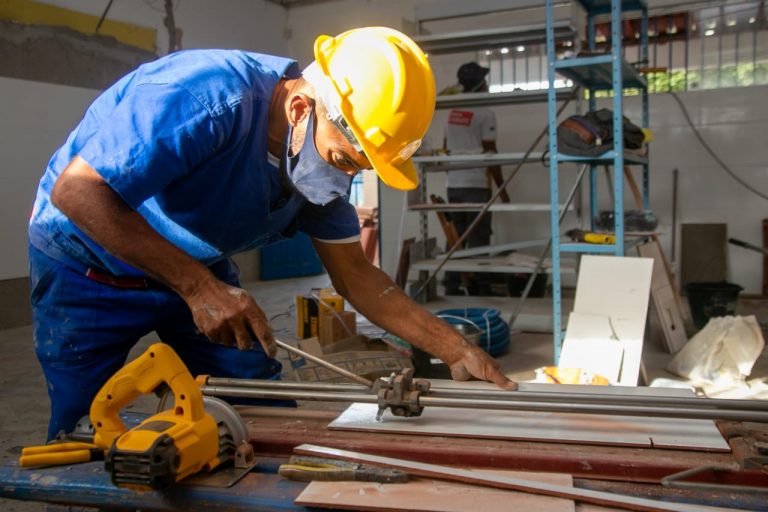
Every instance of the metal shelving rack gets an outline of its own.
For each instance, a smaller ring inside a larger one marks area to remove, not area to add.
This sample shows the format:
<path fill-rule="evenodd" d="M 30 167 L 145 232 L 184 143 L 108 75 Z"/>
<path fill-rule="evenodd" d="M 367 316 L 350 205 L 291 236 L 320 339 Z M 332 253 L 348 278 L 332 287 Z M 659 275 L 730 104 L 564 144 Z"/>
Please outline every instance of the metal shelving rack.
<path fill-rule="evenodd" d="M 485 204 L 429 204 L 426 186 L 426 178 L 429 173 L 450 171 L 497 165 L 516 165 L 522 161 L 525 153 L 499 153 L 495 154 L 425 156 L 412 158 L 420 172 L 420 186 L 408 209 L 420 215 L 420 235 L 425 254 L 429 235 L 428 214 L 435 211 L 480 211 Z M 413 38 L 424 51 L 431 55 L 478 51 L 515 45 L 544 44 L 547 39 L 547 24 L 537 24 L 416 36 Z M 531 273 L 534 269 L 507 263 L 504 258 L 494 256 L 510 250 L 543 246 L 550 240 L 546 239 L 460 250 L 455 253 L 452 260 L 446 263 L 444 270 L 451 271 L 518 273 Z M 435 108 L 440 109 L 510 105 L 548 101 L 547 90 L 495 93 L 465 93 L 437 96 Z M 546 212 L 552 207 L 548 204 L 498 204 L 491 205 L 490 211 L 503 212 L 528 211 Z M 572 40 L 576 32 L 569 21 L 555 21 L 550 24 L 553 40 Z M 440 263 L 439 255 L 437 259 L 423 258 L 411 263 L 411 269 L 421 271 L 420 281 L 426 278 L 426 273 L 437 268 Z M 571 88 L 561 88 L 556 93 L 556 98 L 564 100 L 572 94 Z M 541 152 L 530 154 L 526 162 L 539 162 L 542 156 Z M 571 268 L 562 268 L 563 273 L 574 272 Z M 559 212 L 565 205 L 558 205 Z"/>
<path fill-rule="evenodd" d="M 624 165 L 643 165 L 643 208 L 649 210 L 648 158 L 624 153 L 623 142 L 623 96 L 625 88 L 640 89 L 642 98 L 642 126 L 648 128 L 648 96 L 646 79 L 623 58 L 621 12 L 636 11 L 641 12 L 640 61 L 648 61 L 648 14 L 646 0 L 578 0 L 586 12 L 588 55 L 556 60 L 556 25 L 553 20 L 553 0 L 545 0 L 549 89 L 548 102 L 550 173 L 551 230 L 552 250 L 553 328 L 554 360 L 557 364 L 563 337 L 561 302 L 561 253 L 598 253 L 625 256 L 624 204 Z M 557 205 L 559 201 L 559 165 L 568 162 L 590 165 L 590 217 L 593 230 L 597 209 L 597 167 L 603 165 L 613 166 L 613 203 L 616 243 L 609 245 L 597 245 L 578 243 L 561 243 Z M 554 87 L 556 73 L 589 90 L 589 108 L 592 112 L 596 108 L 595 91 L 612 91 L 613 125 L 613 149 L 597 157 L 577 157 L 559 153 L 557 145 L 557 117 L 556 112 L 557 92 Z M 595 17 L 610 14 L 611 23 L 610 53 L 596 55 Z"/>

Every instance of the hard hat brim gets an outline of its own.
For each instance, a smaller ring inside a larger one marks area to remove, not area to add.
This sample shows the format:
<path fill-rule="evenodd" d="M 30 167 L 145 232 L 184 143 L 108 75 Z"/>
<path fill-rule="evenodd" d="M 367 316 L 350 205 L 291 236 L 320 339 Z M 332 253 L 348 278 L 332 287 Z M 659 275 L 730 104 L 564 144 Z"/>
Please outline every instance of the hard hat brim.
<path fill-rule="evenodd" d="M 387 185 L 398 190 L 407 191 L 413 190 L 417 187 L 419 182 L 418 175 L 416 168 L 412 160 L 408 160 L 396 166 L 389 163 L 372 161 L 371 162 L 379 178 Z"/>

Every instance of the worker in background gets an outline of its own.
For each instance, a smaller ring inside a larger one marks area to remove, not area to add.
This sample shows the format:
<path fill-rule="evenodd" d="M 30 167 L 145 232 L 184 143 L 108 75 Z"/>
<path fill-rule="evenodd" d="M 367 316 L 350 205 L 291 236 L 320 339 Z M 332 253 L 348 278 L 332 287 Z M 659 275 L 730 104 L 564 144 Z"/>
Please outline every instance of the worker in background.
<path fill-rule="evenodd" d="M 496 118 L 491 110 L 483 108 L 464 108 L 450 110 L 444 136 L 444 148 L 450 155 L 471 154 L 479 154 L 487 152 L 497 152 L 496 143 Z M 486 203 L 491 197 L 490 180 L 493 179 L 498 186 L 503 182 L 500 166 L 447 172 L 447 199 L 449 203 Z M 446 272 L 443 282 L 447 295 L 460 295 L 463 284 L 470 295 L 492 295 L 491 286 L 493 275 L 488 273 L 465 274 L 464 278 L 469 283 L 463 283 L 461 273 L 457 272 Z M 474 62 L 464 64 L 458 69 L 457 76 L 462 92 L 467 93 L 488 92 L 488 84 L 486 79 L 489 69 Z M 465 248 L 484 246 L 490 245 L 492 230 L 492 216 L 488 212 L 469 234 L 464 244 Z M 450 217 L 460 238 L 478 215 L 473 212 L 451 212 Z M 510 202 L 504 190 L 501 196 L 502 201 Z"/>
<path fill-rule="evenodd" d="M 241 288 L 230 255 L 291 237 L 300 231 L 309 235 L 336 289 L 362 314 L 391 333 L 415 343 L 450 365 L 454 379 L 480 378 L 511 389 L 515 387 L 484 352 L 466 342 L 455 330 L 412 302 L 383 272 L 366 261 L 359 240 L 359 226 L 354 207 L 347 202 L 351 181 L 360 170 L 373 167 L 383 182 L 397 189 L 413 189 L 418 181 L 410 156 L 418 147 L 434 113 L 434 78 L 424 54 L 408 37 L 388 28 L 363 28 L 316 39 L 313 62 L 302 73 L 294 60 L 240 51 L 194 50 L 175 53 L 139 67 L 100 95 L 50 161 L 39 186 L 29 229 L 30 276 L 36 353 L 43 369 L 52 405 L 49 439 L 62 430 L 69 432 L 87 411 L 96 392 L 124 363 L 133 344 L 152 331 L 177 351 L 192 373 L 255 379 L 278 379 L 281 371 L 271 328 L 257 301 Z"/>

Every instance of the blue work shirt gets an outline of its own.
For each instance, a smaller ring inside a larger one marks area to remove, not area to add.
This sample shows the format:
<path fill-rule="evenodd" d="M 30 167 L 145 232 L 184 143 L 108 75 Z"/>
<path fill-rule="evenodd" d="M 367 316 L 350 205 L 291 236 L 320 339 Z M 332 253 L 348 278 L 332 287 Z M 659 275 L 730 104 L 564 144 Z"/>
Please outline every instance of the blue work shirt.
<path fill-rule="evenodd" d="M 39 185 L 29 231 L 30 243 L 49 256 L 82 269 L 92 267 L 117 275 L 142 276 L 142 272 L 106 252 L 51 203 L 50 194 L 57 178 L 73 158 L 78 155 L 97 171 L 119 196 L 165 238 L 208 267 L 236 253 L 288 238 L 301 231 L 316 239 L 331 241 L 354 241 L 360 234 L 355 208 L 342 198 L 322 207 L 311 204 L 293 190 L 283 186 L 276 160 L 268 158 L 267 131 L 269 108 L 274 88 L 282 77 L 297 78 L 301 74 L 294 60 L 234 50 L 192 50 L 175 53 L 144 65 L 117 82 L 97 98 L 62 147 L 53 156 Z"/>

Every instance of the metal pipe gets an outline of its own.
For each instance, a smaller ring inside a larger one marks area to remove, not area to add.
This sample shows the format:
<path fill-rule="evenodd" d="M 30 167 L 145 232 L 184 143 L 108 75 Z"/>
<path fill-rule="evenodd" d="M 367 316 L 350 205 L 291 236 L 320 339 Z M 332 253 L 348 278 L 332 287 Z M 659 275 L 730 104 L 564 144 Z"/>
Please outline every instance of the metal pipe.
<path fill-rule="evenodd" d="M 718 399 L 694 397 L 673 397 L 601 394 L 562 392 L 515 391 L 444 388 L 435 385 L 422 398 L 431 397 L 445 399 L 455 398 L 460 399 L 474 399 L 480 404 L 487 401 L 561 402 L 587 404 L 634 405 L 675 408 L 680 407 L 692 409 L 757 411 L 768 414 L 768 402 L 756 400 Z M 351 402 L 370 391 L 367 387 L 351 384 L 307 383 L 209 377 L 206 389 L 230 389 L 234 388 L 257 389 L 268 391 L 300 391 L 332 393 Z M 295 393 L 290 398 L 303 399 Z"/>
<path fill-rule="evenodd" d="M 478 399 L 477 397 L 462 398 L 428 395 L 419 398 L 419 405 L 426 406 L 496 410 L 517 410 L 547 412 L 595 414 L 612 414 L 628 416 L 654 416 L 696 419 L 721 419 L 737 421 L 768 422 L 768 410 L 752 408 L 756 405 L 748 401 L 750 408 L 738 409 L 735 404 L 728 404 L 728 400 L 721 402 L 729 408 L 716 408 L 709 404 L 718 400 L 707 399 L 707 407 L 698 407 L 684 400 L 705 400 L 703 399 L 662 399 L 673 401 L 669 403 L 657 402 L 650 405 L 629 405 L 618 403 L 605 403 L 541 401 L 525 400 Z M 269 399 L 293 399 L 315 401 L 336 401 L 370 403 L 378 403 L 378 397 L 373 394 L 367 394 L 309 390 L 299 395 L 293 390 L 258 389 L 254 388 L 217 386 L 202 386 L 201 390 L 204 395 Z M 578 399 L 601 397 L 613 400 L 618 398 L 605 395 L 581 395 Z M 518 398 L 519 392 L 509 392 L 510 397 Z M 553 397 L 542 397 L 548 399 Z"/>
<path fill-rule="evenodd" d="M 373 382 L 367 379 L 345 369 L 339 367 L 318 357 L 312 355 L 306 352 L 281 341 L 275 338 L 275 342 L 277 346 L 311 361 L 349 379 L 364 385 L 369 388 L 373 387 Z"/>
<path fill-rule="evenodd" d="M 252 379 L 225 378 L 209 377 L 206 381 L 206 386 L 217 386 L 272 389 L 293 390 L 314 390 L 340 392 L 366 392 L 371 389 L 367 386 L 352 384 L 330 383 L 306 382 L 292 382 Z"/>
<path fill-rule="evenodd" d="M 652 406 L 673 408 L 680 407 L 700 409 L 731 410 L 749 410 L 762 412 L 768 415 L 768 402 L 756 400 L 718 399 L 689 397 L 667 397 L 630 395 L 624 396 L 601 394 L 546 392 L 512 391 L 478 390 L 464 390 L 445 388 L 432 388 L 426 396 L 430 397 L 449 398 L 476 399 L 481 401 L 496 400 L 555 402 L 565 402 L 587 404 L 604 404 Z"/>
<path fill-rule="evenodd" d="M 371 394 L 358 394 L 346 393 L 324 392 L 326 391 L 304 393 L 300 395 L 293 391 L 288 390 L 284 391 L 280 390 L 257 389 L 238 387 L 212 386 L 201 386 L 200 388 L 203 395 L 209 396 L 220 397 L 259 398 L 260 399 L 286 399 L 316 401 L 334 401 L 368 403 L 377 403 L 378 399 L 377 395 Z"/>
<path fill-rule="evenodd" d="M 737 421 L 751 421 L 764 422 L 768 421 L 768 412 L 733 410 L 696 409 L 637 406 L 628 406 L 613 404 L 586 404 L 493 400 L 486 400 L 479 402 L 473 399 L 449 398 L 443 398 L 427 396 L 419 399 L 420 406 L 428 406 L 462 408 L 479 408 L 487 410 L 518 410 L 548 412 L 598 414 L 612 414 L 626 416 L 655 416 L 697 419 L 723 419 Z"/>

